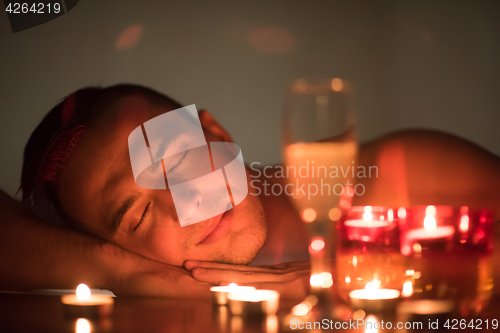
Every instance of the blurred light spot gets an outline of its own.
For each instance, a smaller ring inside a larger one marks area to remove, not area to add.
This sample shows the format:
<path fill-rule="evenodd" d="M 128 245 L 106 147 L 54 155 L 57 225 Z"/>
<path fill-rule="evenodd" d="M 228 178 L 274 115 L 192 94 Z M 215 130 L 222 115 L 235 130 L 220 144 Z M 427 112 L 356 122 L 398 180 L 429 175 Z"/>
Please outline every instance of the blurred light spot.
<path fill-rule="evenodd" d="M 431 231 L 435 229 L 436 229 L 436 225 L 437 225 L 435 217 L 432 215 L 426 215 L 424 219 L 424 229 L 427 231 Z"/>
<path fill-rule="evenodd" d="M 406 270 L 406 275 L 409 276 L 413 276 L 415 273 L 415 271 L 413 270 Z"/>
<path fill-rule="evenodd" d="M 401 249 L 401 253 L 406 256 L 411 254 L 411 250 L 410 246 L 406 245 L 403 245 Z"/>
<path fill-rule="evenodd" d="M 401 207 L 398 210 L 397 215 L 399 216 L 397 217 L 402 219 L 406 217 L 406 209 L 403 207 Z"/>
<path fill-rule="evenodd" d="M 422 246 L 418 243 L 414 243 L 413 246 L 413 251 L 418 254 L 419 253 L 423 252 L 422 251 Z"/>
<path fill-rule="evenodd" d="M 345 277 L 345 283 L 350 283 L 351 281 L 350 277 Z"/>
<path fill-rule="evenodd" d="M 321 285 L 322 288 L 328 288 L 332 286 L 333 285 L 333 281 L 332 274 L 328 272 L 324 272 L 320 273 L 321 277 L 322 277 L 323 281 Z"/>
<path fill-rule="evenodd" d="M 430 215 L 435 216 L 436 214 L 436 210 L 435 206 L 429 205 L 431 206 L 427 206 L 425 211 L 425 215 Z"/>
<path fill-rule="evenodd" d="M 342 83 L 341 79 L 337 78 L 334 78 L 331 83 L 332 90 L 333 90 L 337 92 L 341 91 L 343 87 L 343 83 Z"/>
<path fill-rule="evenodd" d="M 341 218 L 342 214 L 341 210 L 339 208 L 335 207 L 331 209 L 330 210 L 328 214 L 328 215 L 331 221 L 337 221 Z"/>
<path fill-rule="evenodd" d="M 299 303 L 292 308 L 292 314 L 296 316 L 304 316 L 308 314 L 310 310 L 310 309 L 307 305 L 303 303 Z"/>
<path fill-rule="evenodd" d="M 358 261 L 356 256 L 354 256 L 352 260 L 352 263 L 354 267 L 357 267 Z"/>
<path fill-rule="evenodd" d="M 387 213 L 388 217 L 388 221 L 392 222 L 394 218 L 394 213 L 392 209 L 389 209 Z"/>
<path fill-rule="evenodd" d="M 425 290 L 428 291 L 432 290 L 433 286 L 432 284 L 428 284 L 425 286 Z"/>
<path fill-rule="evenodd" d="M 309 302 L 307 303 L 311 304 L 311 307 L 317 304 L 318 302 L 318 298 L 314 295 L 309 295 L 305 298 L 304 302 Z"/>
<path fill-rule="evenodd" d="M 413 295 L 413 284 L 411 281 L 407 281 L 405 282 L 404 282 L 402 290 L 402 296 L 405 297 L 409 297 Z"/>
<path fill-rule="evenodd" d="M 320 287 L 322 285 L 323 281 L 323 276 L 322 278 L 321 274 L 312 274 L 310 278 L 310 285 L 314 287 Z"/>
<path fill-rule="evenodd" d="M 415 280 L 416 279 L 419 279 L 421 277 L 421 273 L 420 271 L 416 271 L 413 276 Z"/>
<path fill-rule="evenodd" d="M 139 39 L 142 33 L 142 26 L 138 25 L 132 25 L 123 31 L 120 35 L 116 41 L 115 46 L 116 50 L 126 50 L 131 48 L 135 46 Z"/>
<path fill-rule="evenodd" d="M 380 328 L 380 323 L 378 319 L 374 315 L 370 315 L 366 317 L 365 326 L 365 332 L 368 333 L 378 333 Z"/>
<path fill-rule="evenodd" d="M 311 243 L 311 248 L 316 251 L 318 251 L 322 250 L 325 246 L 325 242 L 323 238 L 321 237 L 314 237 Z"/>
<path fill-rule="evenodd" d="M 461 218 L 460 225 L 459 227 L 462 232 L 467 232 L 469 228 L 469 219 L 468 215 L 463 215 Z"/>
<path fill-rule="evenodd" d="M 249 38 L 252 45 L 256 50 L 262 53 L 269 54 L 281 54 L 290 52 L 296 45 L 296 41 L 294 37 L 286 30 L 282 28 L 262 27 L 254 30 L 250 33 Z"/>
<path fill-rule="evenodd" d="M 276 315 L 269 315 L 271 316 L 267 316 L 266 323 L 266 332 L 269 333 L 273 333 L 278 332 L 278 319 Z"/>
<path fill-rule="evenodd" d="M 360 310 L 356 310 L 352 315 L 352 318 L 353 320 L 364 319 L 366 315 L 366 312 L 364 310 L 358 309 Z"/>
<path fill-rule="evenodd" d="M 76 322 L 75 329 L 76 333 L 90 333 L 92 329 L 91 326 L 90 322 L 86 319 L 82 318 L 78 318 Z"/>
<path fill-rule="evenodd" d="M 308 208 L 304 210 L 302 216 L 304 221 L 307 222 L 311 222 L 315 220 L 316 218 L 316 214 L 315 210 L 311 208 Z"/>

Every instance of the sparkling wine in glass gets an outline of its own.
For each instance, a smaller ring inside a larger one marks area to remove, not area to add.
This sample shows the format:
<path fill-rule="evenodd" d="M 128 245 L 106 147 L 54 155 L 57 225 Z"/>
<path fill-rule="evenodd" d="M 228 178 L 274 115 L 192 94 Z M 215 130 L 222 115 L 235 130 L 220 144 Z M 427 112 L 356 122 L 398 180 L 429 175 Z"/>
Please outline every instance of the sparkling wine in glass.
<path fill-rule="evenodd" d="M 358 148 L 355 133 L 355 118 L 351 88 L 348 82 L 337 78 L 331 79 L 299 79 L 291 83 L 287 92 L 284 115 L 282 152 L 289 191 L 293 204 L 306 226 L 309 233 L 310 241 L 309 250 L 311 262 L 311 291 L 320 301 L 317 306 L 324 305 L 323 311 L 327 311 L 329 290 L 333 283 L 330 266 L 329 253 L 335 244 L 335 223 L 342 217 L 343 209 L 350 206 L 350 199 L 353 195 L 357 152 Z"/>

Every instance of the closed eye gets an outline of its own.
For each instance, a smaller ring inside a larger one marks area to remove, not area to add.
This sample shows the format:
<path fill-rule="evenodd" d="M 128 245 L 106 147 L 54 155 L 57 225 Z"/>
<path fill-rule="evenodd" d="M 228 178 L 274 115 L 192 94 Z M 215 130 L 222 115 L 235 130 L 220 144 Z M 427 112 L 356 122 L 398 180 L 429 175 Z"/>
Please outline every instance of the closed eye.
<path fill-rule="evenodd" d="M 175 170 L 181 165 L 183 161 L 186 157 L 188 153 L 189 150 L 186 150 L 184 154 L 177 164 L 172 167 L 168 170 L 166 174 L 168 175 Z"/>
<path fill-rule="evenodd" d="M 141 217 L 141 218 L 138 223 L 133 229 L 133 233 L 134 232 L 141 226 L 144 221 L 145 218 L 148 211 L 149 205 L 150 207 L 150 201 L 146 206 L 144 211 Z"/>

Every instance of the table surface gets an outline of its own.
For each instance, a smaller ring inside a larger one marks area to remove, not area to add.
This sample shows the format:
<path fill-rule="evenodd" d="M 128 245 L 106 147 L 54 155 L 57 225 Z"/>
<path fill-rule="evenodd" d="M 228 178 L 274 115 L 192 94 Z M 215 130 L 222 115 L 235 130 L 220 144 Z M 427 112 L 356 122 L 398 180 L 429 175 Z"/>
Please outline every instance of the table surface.
<path fill-rule="evenodd" d="M 267 332 L 305 331 L 307 330 L 291 330 L 289 322 L 285 317 L 296 302 L 281 301 L 278 316 L 267 319 L 243 319 L 231 316 L 225 307 L 214 307 L 210 300 L 199 300 L 127 297 L 116 297 L 112 315 L 108 318 L 91 321 L 92 325 L 92 332 L 156 332 L 160 333 L 177 332 Z M 76 319 L 65 316 L 63 306 L 60 300 L 60 296 L 49 295 L 0 293 L 0 332 L 4 333 L 17 332 L 75 332 Z M 500 319 L 500 296 L 495 296 L 488 307 L 479 316 L 484 319 Z M 369 332 L 364 328 L 344 330 L 350 332 Z M 491 328 L 487 331 L 484 326 L 481 332 L 494 332 Z M 419 332 L 436 332 L 436 330 L 419 330 Z M 371 332 L 387 332 L 392 331 L 385 329 Z M 469 328 L 464 331 L 478 331 Z"/>

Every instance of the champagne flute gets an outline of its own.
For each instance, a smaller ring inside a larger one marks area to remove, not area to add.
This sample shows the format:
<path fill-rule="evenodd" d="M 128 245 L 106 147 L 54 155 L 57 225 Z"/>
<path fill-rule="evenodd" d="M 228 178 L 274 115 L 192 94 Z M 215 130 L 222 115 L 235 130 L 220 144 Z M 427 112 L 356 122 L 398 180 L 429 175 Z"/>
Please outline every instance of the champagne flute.
<path fill-rule="evenodd" d="M 283 124 L 283 134 L 282 151 L 288 185 L 293 190 L 291 195 L 292 203 L 308 229 L 310 239 L 309 248 L 311 263 L 311 275 L 310 279 L 311 293 L 319 299 L 315 309 L 325 315 L 330 315 L 329 296 L 333 281 L 330 267 L 329 252 L 335 245 L 335 224 L 342 216 L 345 208 L 349 208 L 354 189 L 353 180 L 356 166 L 357 146 L 355 131 L 355 117 L 351 89 L 348 82 L 337 78 L 331 79 L 299 79 L 292 82 L 287 91 Z"/>

